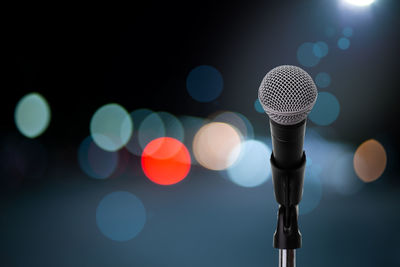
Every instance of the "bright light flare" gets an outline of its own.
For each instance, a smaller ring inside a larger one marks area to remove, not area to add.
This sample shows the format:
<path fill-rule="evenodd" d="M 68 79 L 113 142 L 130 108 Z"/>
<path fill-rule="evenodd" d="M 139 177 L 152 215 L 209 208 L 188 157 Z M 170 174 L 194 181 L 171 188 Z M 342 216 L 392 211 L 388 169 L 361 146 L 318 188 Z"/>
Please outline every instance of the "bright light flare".
<path fill-rule="evenodd" d="M 360 6 L 367 6 L 373 3 L 376 0 L 345 0 L 345 2 L 346 2 L 353 5 Z"/>

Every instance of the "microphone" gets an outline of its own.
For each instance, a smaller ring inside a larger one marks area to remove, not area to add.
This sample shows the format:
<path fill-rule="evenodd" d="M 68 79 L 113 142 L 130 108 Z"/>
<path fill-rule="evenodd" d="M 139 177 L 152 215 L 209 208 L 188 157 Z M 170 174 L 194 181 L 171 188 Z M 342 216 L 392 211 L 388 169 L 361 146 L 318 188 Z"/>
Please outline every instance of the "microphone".
<path fill-rule="evenodd" d="M 313 107 L 316 101 L 318 92 L 313 80 L 308 73 L 299 67 L 287 65 L 283 65 L 275 68 L 268 72 L 262 81 L 258 93 L 259 101 L 270 119 L 270 128 L 272 140 L 272 152 L 270 160 L 275 197 L 279 205 L 277 229 L 274 235 L 273 247 L 280 249 L 279 258 L 280 266 L 295 266 L 295 249 L 301 248 L 301 235 L 298 229 L 298 205 L 301 201 L 303 190 L 303 185 L 306 157 L 303 148 L 307 116 Z"/>

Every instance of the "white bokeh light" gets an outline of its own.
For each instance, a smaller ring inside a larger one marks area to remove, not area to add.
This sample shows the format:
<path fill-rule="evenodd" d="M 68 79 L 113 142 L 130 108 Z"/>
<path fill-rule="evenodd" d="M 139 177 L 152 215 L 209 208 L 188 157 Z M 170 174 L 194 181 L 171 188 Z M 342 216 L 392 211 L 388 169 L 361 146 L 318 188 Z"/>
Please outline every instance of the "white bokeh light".
<path fill-rule="evenodd" d="M 373 0 L 345 0 L 345 2 L 346 2 L 353 5 L 360 6 L 367 6 L 373 3 L 375 1 Z"/>

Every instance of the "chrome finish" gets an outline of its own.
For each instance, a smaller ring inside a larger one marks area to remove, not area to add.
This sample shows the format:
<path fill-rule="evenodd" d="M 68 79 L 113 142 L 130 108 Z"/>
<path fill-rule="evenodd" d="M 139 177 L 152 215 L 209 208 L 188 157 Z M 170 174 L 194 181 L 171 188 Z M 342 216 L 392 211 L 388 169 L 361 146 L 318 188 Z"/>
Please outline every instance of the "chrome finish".
<path fill-rule="evenodd" d="M 279 267 L 295 267 L 296 265 L 296 258 L 295 260 L 296 254 L 296 250 L 294 249 L 280 249 L 279 252 Z"/>

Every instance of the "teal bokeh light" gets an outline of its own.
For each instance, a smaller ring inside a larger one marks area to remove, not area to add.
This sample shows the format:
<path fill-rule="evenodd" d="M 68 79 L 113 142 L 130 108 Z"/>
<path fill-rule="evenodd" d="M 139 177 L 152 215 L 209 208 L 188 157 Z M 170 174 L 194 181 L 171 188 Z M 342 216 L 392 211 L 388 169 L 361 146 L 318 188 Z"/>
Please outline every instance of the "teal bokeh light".
<path fill-rule="evenodd" d="M 257 112 L 260 113 L 265 113 L 265 112 L 258 98 L 257 98 L 254 103 L 254 107 Z"/>
<path fill-rule="evenodd" d="M 29 138 L 33 138 L 37 137 L 43 133 L 47 128 L 49 124 L 51 116 L 50 108 L 46 100 L 43 96 L 38 93 L 34 92 L 26 95 L 18 102 L 16 107 L 14 116 L 16 125 L 19 131 L 25 136 Z"/>
<path fill-rule="evenodd" d="M 299 46 L 299 48 L 297 50 L 297 59 L 299 63 L 303 66 L 308 67 L 312 67 L 316 66 L 319 62 L 320 61 L 320 57 L 316 56 L 313 51 L 314 47 L 314 44 L 309 42 L 306 42 Z"/>
<path fill-rule="evenodd" d="M 163 123 L 165 130 L 165 137 L 171 137 L 178 140 L 182 142 L 184 141 L 184 131 L 183 126 L 179 119 L 170 113 L 162 111 L 163 112 L 157 112 Z"/>
<path fill-rule="evenodd" d="M 345 27 L 342 32 L 345 37 L 351 37 L 353 34 L 353 28 L 349 27 Z"/>
<path fill-rule="evenodd" d="M 340 105 L 336 97 L 332 94 L 328 92 L 319 92 L 316 103 L 309 115 L 311 121 L 318 125 L 325 126 L 330 124 L 334 122 L 337 118 L 339 114 L 340 110 Z"/>
<path fill-rule="evenodd" d="M 326 174 L 327 174 L 330 186 L 337 192 L 346 195 L 351 195 L 356 193 L 362 188 L 364 184 L 357 176 L 355 172 L 353 163 L 354 153 L 350 151 L 342 153 L 333 160 L 331 162 L 330 168 L 328 168 Z"/>
<path fill-rule="evenodd" d="M 320 88 L 325 88 L 329 86 L 331 82 L 331 78 L 329 74 L 325 72 L 321 72 L 316 75 L 315 80 L 316 85 Z"/>
<path fill-rule="evenodd" d="M 126 145 L 127 150 L 133 154 L 139 156 L 142 154 L 142 149 L 139 143 L 138 134 L 138 128 L 139 130 L 141 124 L 145 118 L 149 115 L 153 113 L 153 111 L 148 109 L 138 109 L 130 113 L 131 118 L 134 126 L 135 126 L 135 130 L 132 134 L 130 139 Z"/>
<path fill-rule="evenodd" d="M 315 209 L 319 205 L 322 195 L 322 183 L 320 179 L 321 167 L 316 164 L 312 164 L 310 158 L 307 158 L 307 164 L 305 173 L 304 184 L 304 190 L 302 200 L 299 207 L 299 212 L 301 215 L 309 213 Z"/>
<path fill-rule="evenodd" d="M 253 140 L 247 140 L 240 145 L 235 148 L 240 150 L 239 156 L 235 163 L 227 169 L 227 173 L 231 181 L 240 186 L 245 187 L 255 187 L 260 185 L 267 181 L 270 176 L 270 168 L 266 161 L 267 157 L 272 153 L 268 146 L 263 143 L 259 141 Z M 234 150 L 233 155 L 237 155 Z"/>
<path fill-rule="evenodd" d="M 254 136 L 254 132 L 253 127 L 249 120 L 242 114 L 237 112 L 233 112 L 228 111 L 220 113 L 212 119 L 215 122 L 223 122 L 228 124 L 236 128 L 244 139 L 252 139 Z"/>
<path fill-rule="evenodd" d="M 113 174 L 117 167 L 119 159 L 118 152 L 105 151 L 96 145 L 93 141 L 92 137 L 90 136 L 83 140 L 79 147 L 78 152 L 78 161 L 81 168 L 86 174 L 92 178 L 99 179 L 105 179 L 109 177 Z"/>
<path fill-rule="evenodd" d="M 100 202 L 96 211 L 96 222 L 99 229 L 106 237 L 112 240 L 121 242 L 130 240 L 138 235 L 142 230 L 146 221 L 146 212 L 141 200 L 131 193 L 123 191 L 118 191 L 106 195 Z"/>
<path fill-rule="evenodd" d="M 152 113 L 147 116 L 146 117 L 141 123 L 138 130 L 138 140 L 141 150 L 143 150 L 146 146 L 149 143 L 153 140 L 161 137 L 165 137 L 165 127 L 164 123 L 162 119 L 158 113 Z"/>
<path fill-rule="evenodd" d="M 112 103 L 103 106 L 96 111 L 93 116 L 90 123 L 90 129 L 91 135 L 95 143 L 100 147 L 105 150 L 110 151 L 116 151 L 123 147 L 129 140 L 132 134 L 133 128 L 133 124 L 130 116 L 124 108 L 118 104 Z"/>
<path fill-rule="evenodd" d="M 190 71 L 187 78 L 186 83 L 187 90 L 190 96 L 197 101 L 202 102 L 210 102 L 216 99 L 221 93 L 223 89 L 223 79 L 221 73 L 215 68 L 211 66 L 206 65 L 202 65 L 197 67 Z"/>
<path fill-rule="evenodd" d="M 350 46 L 350 40 L 344 37 L 343 37 L 339 39 L 337 45 L 338 43 L 338 47 L 343 50 L 347 50 Z"/>
<path fill-rule="evenodd" d="M 328 43 L 322 42 L 324 41 L 319 41 L 313 45 L 313 54 L 319 58 L 323 58 L 323 57 L 327 56 L 328 52 L 329 52 L 329 48 L 327 44 Z"/>

